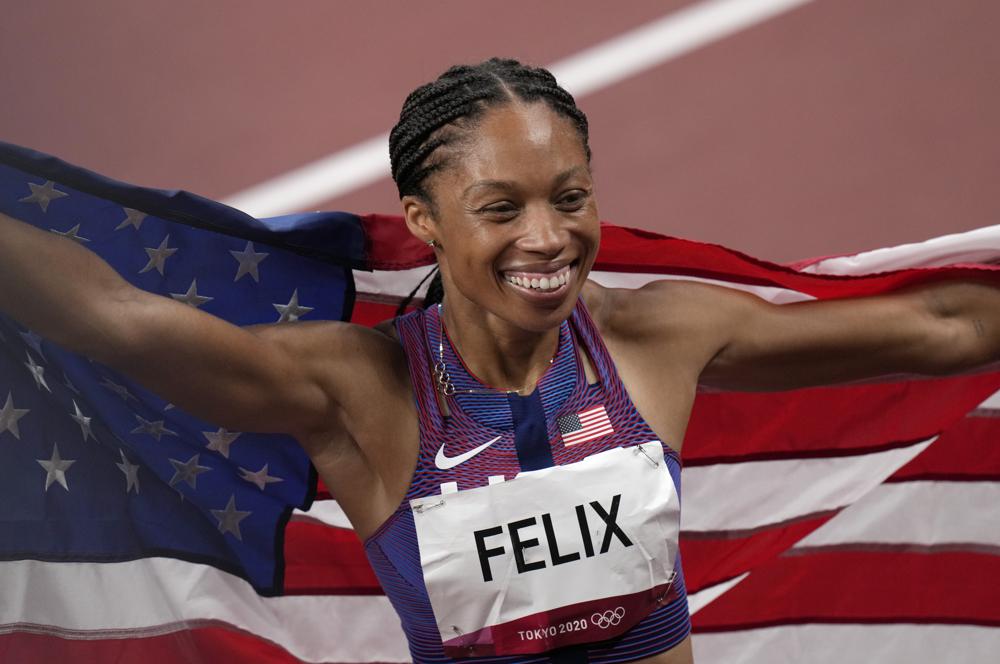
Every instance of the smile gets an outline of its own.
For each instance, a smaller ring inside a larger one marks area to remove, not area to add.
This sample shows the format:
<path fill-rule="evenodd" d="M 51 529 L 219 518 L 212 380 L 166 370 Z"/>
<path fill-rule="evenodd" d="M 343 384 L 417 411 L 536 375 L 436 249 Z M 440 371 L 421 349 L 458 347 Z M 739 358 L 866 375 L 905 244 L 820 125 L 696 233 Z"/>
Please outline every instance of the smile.
<path fill-rule="evenodd" d="M 549 273 L 531 272 L 504 272 L 503 275 L 506 281 L 516 286 L 541 292 L 553 292 L 566 285 L 571 279 L 571 267 L 567 265 L 554 272 Z"/>

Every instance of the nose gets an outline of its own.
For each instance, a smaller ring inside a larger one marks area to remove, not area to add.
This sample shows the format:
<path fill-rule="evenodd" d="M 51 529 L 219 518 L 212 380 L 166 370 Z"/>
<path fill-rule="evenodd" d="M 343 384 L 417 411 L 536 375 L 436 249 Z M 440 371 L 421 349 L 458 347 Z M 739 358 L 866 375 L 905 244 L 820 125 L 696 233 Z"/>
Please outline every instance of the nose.
<path fill-rule="evenodd" d="M 528 209 L 522 219 L 523 231 L 517 243 L 518 248 L 524 251 L 549 256 L 558 255 L 566 245 L 568 232 L 565 226 L 565 220 L 550 206 L 546 205 Z"/>

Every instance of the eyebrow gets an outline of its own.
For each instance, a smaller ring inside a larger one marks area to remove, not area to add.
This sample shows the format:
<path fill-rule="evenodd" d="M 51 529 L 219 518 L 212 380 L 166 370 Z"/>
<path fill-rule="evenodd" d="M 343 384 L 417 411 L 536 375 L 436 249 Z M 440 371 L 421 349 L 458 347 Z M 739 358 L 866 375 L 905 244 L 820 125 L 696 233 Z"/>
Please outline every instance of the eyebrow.
<path fill-rule="evenodd" d="M 480 180 L 468 186 L 463 192 L 463 196 L 468 194 L 472 190 L 476 188 L 493 188 L 511 190 L 516 188 L 516 183 L 508 180 Z M 557 175 L 553 182 L 554 186 L 559 186 L 578 173 L 586 169 L 581 166 L 575 166 Z"/>

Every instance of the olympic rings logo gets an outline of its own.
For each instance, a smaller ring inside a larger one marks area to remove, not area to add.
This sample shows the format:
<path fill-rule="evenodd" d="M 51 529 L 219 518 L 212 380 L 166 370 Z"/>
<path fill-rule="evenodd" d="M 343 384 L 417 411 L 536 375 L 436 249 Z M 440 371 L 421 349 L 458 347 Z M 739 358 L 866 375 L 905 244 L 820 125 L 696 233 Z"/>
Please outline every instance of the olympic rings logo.
<path fill-rule="evenodd" d="M 617 626 L 621 621 L 625 614 L 624 608 L 620 606 L 614 609 L 601 612 L 595 612 L 591 617 L 591 623 L 595 626 L 601 629 L 606 629 L 613 626 Z"/>

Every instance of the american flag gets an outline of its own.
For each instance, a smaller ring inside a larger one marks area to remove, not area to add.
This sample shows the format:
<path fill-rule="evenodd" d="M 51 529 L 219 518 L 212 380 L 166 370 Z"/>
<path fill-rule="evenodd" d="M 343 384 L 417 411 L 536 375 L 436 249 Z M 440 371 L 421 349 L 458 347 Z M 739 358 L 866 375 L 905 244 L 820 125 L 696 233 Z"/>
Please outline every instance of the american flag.
<path fill-rule="evenodd" d="M 100 663 L 110 661 L 177 662 L 408 662 L 402 631 L 346 519 L 293 440 L 228 431 L 190 417 L 121 376 L 64 350 L 10 320 L 2 321 L 0 347 L 0 661 Z M 681 543 L 699 663 L 877 662 L 992 662 L 1000 648 L 1000 606 L 994 592 L 1000 580 L 1000 450 L 1000 373 L 984 373 L 931 380 L 903 379 L 775 394 L 700 393 L 685 438 Z M 183 192 L 158 192 L 123 185 L 30 151 L 0 144 L 0 211 L 69 236 L 107 257 L 132 282 L 243 324 L 346 317 L 365 324 L 384 319 L 434 260 L 426 246 L 408 235 L 399 218 L 337 214 L 296 216 L 264 222 Z M 700 280 L 749 291 L 774 303 L 873 294 L 945 277 L 970 276 L 1000 283 L 996 271 L 970 268 L 910 269 L 1000 257 L 1000 227 L 861 256 L 829 259 L 793 268 L 764 263 L 730 250 L 606 225 L 594 278 L 611 287 L 634 287 L 659 278 Z"/>
<path fill-rule="evenodd" d="M 194 418 L 108 368 L 57 346 L 5 316 L 0 326 L 0 559 L 17 562 L 20 574 L 45 562 L 111 563 L 165 558 L 205 565 L 242 580 L 262 597 L 286 592 L 282 544 L 292 510 L 309 507 L 315 492 L 315 473 L 306 455 L 292 439 L 232 431 Z M 314 223 L 353 224 L 354 216 L 308 215 L 274 220 L 271 230 L 236 211 L 182 192 L 163 192 L 129 187 L 8 145 L 0 145 L 0 211 L 53 233 L 65 236 L 98 253 L 133 284 L 241 324 L 288 322 L 302 318 L 343 319 L 349 315 L 352 282 L 348 254 L 329 254 L 327 262 L 303 257 L 293 230 Z M 319 242 L 308 248 L 312 256 L 328 249 Z M 349 251 L 350 244 L 338 243 L 334 252 Z M 10 563 L 2 585 L 9 587 Z"/>
<path fill-rule="evenodd" d="M 559 417 L 557 423 L 565 446 L 570 446 L 599 438 L 614 432 L 614 430 L 603 404 L 577 413 Z"/>

